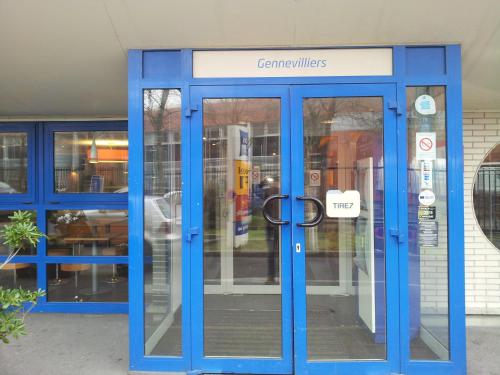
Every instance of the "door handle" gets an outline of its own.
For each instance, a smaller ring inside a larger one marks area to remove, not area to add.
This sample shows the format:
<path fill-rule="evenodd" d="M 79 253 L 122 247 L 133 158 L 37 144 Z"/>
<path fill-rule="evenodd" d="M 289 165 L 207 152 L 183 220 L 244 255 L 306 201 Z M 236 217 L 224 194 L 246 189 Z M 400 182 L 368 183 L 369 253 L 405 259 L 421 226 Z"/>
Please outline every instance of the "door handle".
<path fill-rule="evenodd" d="M 262 213 L 266 221 L 274 225 L 284 225 L 289 224 L 289 221 L 285 221 L 278 219 L 272 217 L 267 211 L 267 210 L 269 203 L 275 200 L 280 199 L 286 199 L 290 196 L 287 194 L 274 194 L 276 195 L 272 195 L 265 200 L 262 206 Z"/>
<path fill-rule="evenodd" d="M 301 196 L 297 196 L 296 199 L 299 200 L 305 201 L 309 201 L 313 202 L 316 207 L 317 212 L 315 217 L 310 221 L 302 223 L 297 223 L 297 226 L 302 227 L 312 227 L 316 226 L 320 224 L 324 218 L 324 216 L 325 208 L 323 204 L 319 199 L 312 197 Z"/>
<path fill-rule="evenodd" d="M 186 235 L 185 235 L 187 243 L 188 242 L 192 242 L 193 235 L 194 236 L 199 234 L 199 227 L 191 227 L 186 231 Z"/>
<path fill-rule="evenodd" d="M 404 233 L 402 232 L 397 228 L 390 228 L 390 234 L 393 238 L 394 236 L 398 242 L 398 243 L 402 244 L 405 243 L 406 238 L 405 237 Z"/>

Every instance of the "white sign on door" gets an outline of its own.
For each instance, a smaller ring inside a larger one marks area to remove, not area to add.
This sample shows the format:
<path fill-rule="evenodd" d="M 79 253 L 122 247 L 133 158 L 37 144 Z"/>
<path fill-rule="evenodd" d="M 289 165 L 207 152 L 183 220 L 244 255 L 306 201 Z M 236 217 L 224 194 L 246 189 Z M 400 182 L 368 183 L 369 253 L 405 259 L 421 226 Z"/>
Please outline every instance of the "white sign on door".
<path fill-rule="evenodd" d="M 436 160 L 436 132 L 417 132 L 416 135 L 416 160 Z"/>
<path fill-rule="evenodd" d="M 319 170 L 310 170 L 309 173 L 309 186 L 313 187 L 317 187 L 321 186 L 321 171 Z"/>
<path fill-rule="evenodd" d="M 329 190 L 326 195 L 326 213 L 328 217 L 345 218 L 354 218 L 360 216 L 360 195 L 359 191 L 349 190 L 342 193 L 341 191 L 337 190 Z"/>

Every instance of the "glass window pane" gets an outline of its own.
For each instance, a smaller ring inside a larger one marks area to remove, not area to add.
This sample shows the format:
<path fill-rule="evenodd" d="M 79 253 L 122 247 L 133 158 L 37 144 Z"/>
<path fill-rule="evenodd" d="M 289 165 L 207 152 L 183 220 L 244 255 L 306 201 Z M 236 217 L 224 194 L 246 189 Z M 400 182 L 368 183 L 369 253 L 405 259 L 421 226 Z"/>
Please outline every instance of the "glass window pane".
<path fill-rule="evenodd" d="M 326 193 L 360 192 L 361 210 L 358 217 L 350 218 L 326 217 L 320 225 L 306 229 L 307 333 L 308 357 L 312 360 L 386 359 L 386 321 L 384 213 L 383 102 L 382 97 L 359 97 L 355 98 L 310 98 L 303 101 L 305 195 L 317 198 L 326 204 Z M 305 218 L 310 221 L 315 215 L 314 206 L 305 205 Z"/>
<path fill-rule="evenodd" d="M 37 289 L 37 280 L 36 265 L 27 263 L 20 263 L 16 261 L 16 263 L 10 262 L 0 270 L 0 286 L 6 289 L 18 288 L 22 287 L 24 289 L 33 291 Z"/>
<path fill-rule="evenodd" d="M 47 255 L 52 256 L 124 256 L 128 255 L 128 210 L 110 210 L 86 209 L 84 210 L 60 210 L 47 212 L 47 233 L 48 237 L 47 246 Z"/>
<path fill-rule="evenodd" d="M 257 99 L 244 99 L 225 98 L 221 99 L 204 99 L 203 104 L 203 140 L 204 250 L 204 354 L 208 356 L 281 357 L 281 330 L 281 279 L 280 228 L 265 221 L 262 215 L 262 204 L 265 199 L 281 192 L 280 138 L 281 104 L 280 99 L 261 98 Z M 280 205 L 275 201 L 267 212 L 276 219 L 280 219 Z"/>
<path fill-rule="evenodd" d="M 481 164 L 478 170 L 474 181 L 473 200 L 475 215 L 482 230 L 485 235 L 497 249 L 500 249 L 500 143 L 489 152 Z"/>
<path fill-rule="evenodd" d="M 47 298 L 49 302 L 128 302 L 128 266 L 125 264 L 47 264 Z"/>
<path fill-rule="evenodd" d="M 0 133 L 0 194 L 18 194 L 27 192 L 28 180 L 28 137 L 26 133 L 18 132 L 20 133 Z"/>
<path fill-rule="evenodd" d="M 10 223 L 9 216 L 12 216 L 15 211 L 13 210 L 2 210 L 0 213 L 0 231 L 6 225 Z M 36 255 L 37 251 L 36 247 L 29 246 L 19 251 L 16 255 Z M 5 245 L 4 245 L 2 240 L 0 240 L 0 255 L 8 255 L 11 251 L 11 249 Z M 34 221 L 36 224 L 36 212 L 32 211 L 34 214 Z"/>
<path fill-rule="evenodd" d="M 182 226 L 181 182 L 181 94 L 178 89 L 167 89 L 163 90 L 144 90 L 144 253 L 145 355 L 181 356 L 182 352 L 181 340 L 182 310 L 182 261 L 181 234 Z"/>
<path fill-rule="evenodd" d="M 411 358 L 417 360 L 449 360 L 448 256 L 447 209 L 447 181 L 445 87 L 426 87 L 411 87 L 407 89 L 407 114 L 408 186 L 409 260 L 410 326 Z"/>
<path fill-rule="evenodd" d="M 77 132 L 55 132 L 54 137 L 54 185 L 56 193 L 126 193 L 128 189 L 128 138 L 127 131 L 79 131 Z"/>

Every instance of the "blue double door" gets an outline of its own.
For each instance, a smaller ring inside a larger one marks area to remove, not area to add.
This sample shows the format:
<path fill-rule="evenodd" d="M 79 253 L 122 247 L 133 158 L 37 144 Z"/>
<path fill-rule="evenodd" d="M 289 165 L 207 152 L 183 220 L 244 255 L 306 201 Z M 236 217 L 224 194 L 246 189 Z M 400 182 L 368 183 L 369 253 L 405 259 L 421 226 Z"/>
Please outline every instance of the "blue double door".
<path fill-rule="evenodd" d="M 193 370 L 205 373 L 281 374 L 388 374 L 400 372 L 399 338 L 399 275 L 397 229 L 397 140 L 396 115 L 389 105 L 395 98 L 395 86 L 391 84 L 339 85 L 225 86 L 199 86 L 191 88 L 191 107 L 198 109 L 192 113 L 190 129 L 190 221 L 186 230 L 190 232 L 191 348 Z"/>

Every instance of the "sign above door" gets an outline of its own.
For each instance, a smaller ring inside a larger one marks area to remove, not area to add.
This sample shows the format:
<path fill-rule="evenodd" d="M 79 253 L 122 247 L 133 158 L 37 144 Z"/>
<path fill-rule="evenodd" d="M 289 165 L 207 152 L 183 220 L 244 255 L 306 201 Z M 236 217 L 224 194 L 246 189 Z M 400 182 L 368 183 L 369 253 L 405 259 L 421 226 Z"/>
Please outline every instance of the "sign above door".
<path fill-rule="evenodd" d="M 326 76 L 389 76 L 393 74 L 393 63 L 392 48 L 355 48 L 351 49 L 321 49 L 271 50 L 217 50 L 193 51 L 193 78 L 251 78 L 274 77 L 303 77 Z"/>

